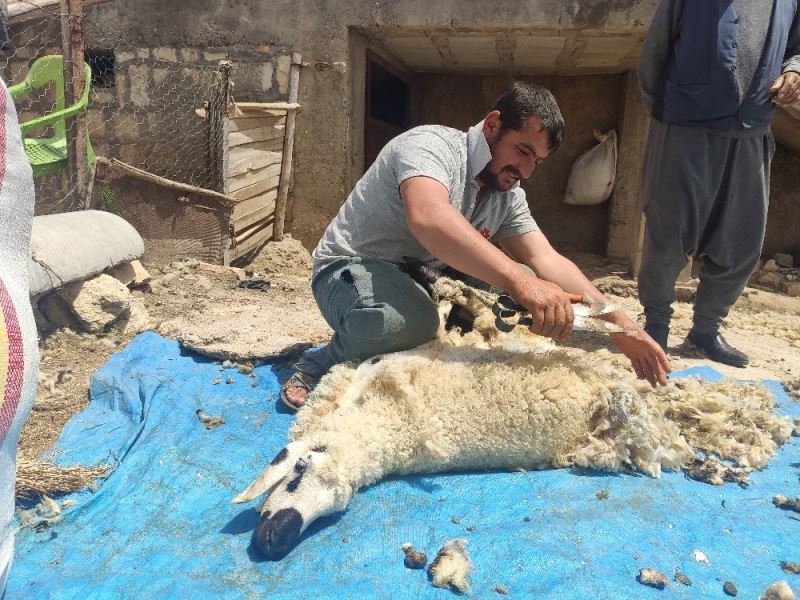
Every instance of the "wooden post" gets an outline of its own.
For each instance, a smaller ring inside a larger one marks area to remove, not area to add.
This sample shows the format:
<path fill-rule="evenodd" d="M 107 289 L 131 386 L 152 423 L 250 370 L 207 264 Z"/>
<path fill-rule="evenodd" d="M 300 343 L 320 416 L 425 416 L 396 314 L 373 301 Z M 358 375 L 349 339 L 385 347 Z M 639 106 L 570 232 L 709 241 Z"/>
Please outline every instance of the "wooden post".
<path fill-rule="evenodd" d="M 640 205 L 640 201 L 643 167 L 643 161 L 650 119 L 640 95 L 636 73 L 632 71 L 626 74 L 623 81 L 623 95 L 620 122 L 619 148 L 617 166 L 617 176 L 611 202 L 607 254 L 609 258 L 627 259 L 633 271 L 637 271 L 637 264 L 640 259 L 643 220 Z"/>
<path fill-rule="evenodd" d="M 273 241 L 279 241 L 283 240 L 285 217 L 287 204 L 289 184 L 292 172 L 293 149 L 296 114 L 296 109 L 292 109 L 287 112 L 283 154 L 283 159 L 281 169 L 279 187 L 274 216 Z M 297 104 L 299 93 L 299 78 L 302 59 L 300 53 L 293 53 L 290 75 L 289 104 Z"/>
<path fill-rule="evenodd" d="M 83 0 L 68 0 L 70 34 L 69 41 L 71 54 L 70 59 L 72 66 L 72 79 L 73 101 L 77 101 L 82 97 L 85 85 L 85 42 L 82 25 L 83 17 Z M 81 111 L 74 117 L 75 145 L 76 185 L 82 209 L 89 208 L 90 177 L 87 153 L 87 111 Z"/>
<path fill-rule="evenodd" d="M 71 106 L 74 102 L 74 89 L 71 83 L 73 79 L 73 69 L 71 45 L 71 31 L 69 7 L 68 0 L 60 0 L 61 10 L 61 31 L 62 53 L 64 64 L 63 74 L 64 84 L 64 102 L 65 108 Z M 71 119 L 66 125 L 68 168 L 63 180 L 62 190 L 66 193 L 75 179 L 77 150 L 76 146 L 75 121 Z"/>
<path fill-rule="evenodd" d="M 224 193 L 225 167 L 227 148 L 226 142 L 229 132 L 229 125 L 226 117 L 231 100 L 231 80 L 232 63 L 228 60 L 221 60 L 218 64 L 216 79 L 209 104 L 208 115 L 209 153 L 209 164 L 213 179 L 215 191 Z"/>

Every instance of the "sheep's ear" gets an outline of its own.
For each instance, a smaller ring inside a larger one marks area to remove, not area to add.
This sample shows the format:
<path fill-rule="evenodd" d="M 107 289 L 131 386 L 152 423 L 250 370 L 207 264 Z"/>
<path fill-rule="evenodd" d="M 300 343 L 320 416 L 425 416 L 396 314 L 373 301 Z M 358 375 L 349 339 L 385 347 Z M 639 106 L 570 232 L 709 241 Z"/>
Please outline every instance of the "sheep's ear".
<path fill-rule="evenodd" d="M 248 488 L 232 499 L 231 503 L 242 503 L 247 502 L 263 494 L 268 494 L 290 473 L 295 462 L 302 449 L 297 442 L 293 442 L 281 450 L 259 476 L 256 480 L 251 483 Z"/>

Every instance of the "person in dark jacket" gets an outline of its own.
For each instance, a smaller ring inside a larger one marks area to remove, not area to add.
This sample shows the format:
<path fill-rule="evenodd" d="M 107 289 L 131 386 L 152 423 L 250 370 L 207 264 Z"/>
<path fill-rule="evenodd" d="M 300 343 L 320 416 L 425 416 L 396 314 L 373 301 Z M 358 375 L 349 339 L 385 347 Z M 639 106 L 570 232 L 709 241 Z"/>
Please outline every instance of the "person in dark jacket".
<path fill-rule="evenodd" d="M 645 159 L 642 198 L 646 222 L 642 262 L 639 278 L 639 298 L 644 308 L 647 332 L 666 349 L 677 277 L 690 256 L 703 258 L 692 324 L 687 340 L 712 360 L 737 367 L 747 366 L 749 357 L 729 345 L 719 332 L 719 325 L 741 293 L 760 256 L 766 227 L 770 162 L 775 149 L 770 124 L 775 105 L 789 105 L 800 99 L 800 30 L 797 0 L 661 0 L 643 45 L 638 68 L 639 83 L 652 117 Z"/>

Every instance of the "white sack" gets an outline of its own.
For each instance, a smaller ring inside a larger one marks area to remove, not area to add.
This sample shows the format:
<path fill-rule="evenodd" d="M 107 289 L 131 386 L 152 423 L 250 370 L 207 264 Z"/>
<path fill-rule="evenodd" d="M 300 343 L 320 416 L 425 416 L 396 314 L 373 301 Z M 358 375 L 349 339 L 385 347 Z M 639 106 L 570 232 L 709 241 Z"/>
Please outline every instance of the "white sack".
<path fill-rule="evenodd" d="M 38 375 L 38 346 L 36 329 L 29 297 L 28 278 L 28 249 L 32 224 L 34 203 L 34 189 L 30 165 L 24 152 L 15 108 L 4 84 L 0 79 L 0 596 L 2 596 L 11 566 L 14 538 L 12 521 L 14 510 L 17 447 L 20 431 L 33 403 Z"/>
<path fill-rule="evenodd" d="M 596 205 L 605 202 L 612 192 L 615 180 L 617 155 L 617 135 L 613 129 L 604 134 L 595 131 L 594 136 L 600 143 L 581 155 L 572 165 L 567 184 L 564 202 L 571 205 Z"/>

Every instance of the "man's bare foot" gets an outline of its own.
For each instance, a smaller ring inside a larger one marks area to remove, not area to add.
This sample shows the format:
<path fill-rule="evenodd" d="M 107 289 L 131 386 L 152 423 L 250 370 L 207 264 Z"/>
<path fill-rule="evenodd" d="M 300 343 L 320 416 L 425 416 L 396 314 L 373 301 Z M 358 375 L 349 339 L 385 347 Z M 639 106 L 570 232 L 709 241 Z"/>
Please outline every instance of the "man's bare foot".
<path fill-rule="evenodd" d="M 296 411 L 304 405 L 311 391 L 316 383 L 310 375 L 299 371 L 293 374 L 283 385 L 281 389 L 280 397 L 284 405 L 292 411 Z"/>

